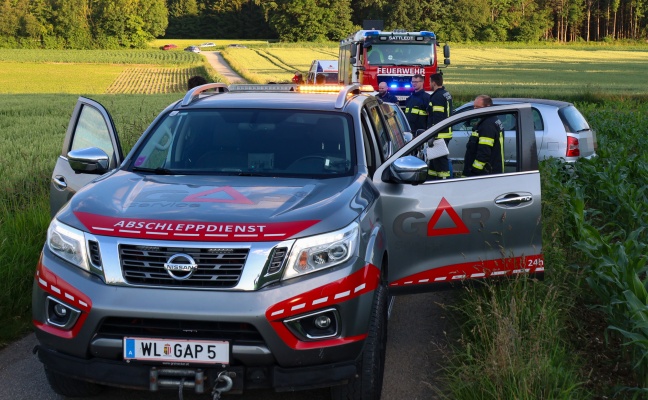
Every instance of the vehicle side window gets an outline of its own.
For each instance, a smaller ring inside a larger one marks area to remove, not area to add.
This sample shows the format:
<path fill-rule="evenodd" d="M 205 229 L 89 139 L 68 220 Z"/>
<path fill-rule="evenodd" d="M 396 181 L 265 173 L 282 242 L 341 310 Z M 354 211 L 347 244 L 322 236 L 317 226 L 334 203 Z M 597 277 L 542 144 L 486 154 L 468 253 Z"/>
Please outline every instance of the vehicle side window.
<path fill-rule="evenodd" d="M 100 112 L 96 109 L 88 105 L 84 105 L 81 111 L 77 125 L 72 138 L 71 150 L 82 149 L 92 147 L 97 147 L 103 150 L 112 160 L 114 150 L 110 135 L 108 130 L 107 123 Z"/>
<path fill-rule="evenodd" d="M 383 160 L 389 158 L 392 153 L 392 149 L 390 143 L 391 142 L 387 132 L 387 130 L 383 123 L 378 110 L 376 106 L 369 108 L 369 113 L 372 124 L 375 130 L 377 140 L 378 140 L 382 153 Z"/>
<path fill-rule="evenodd" d="M 491 153 L 495 152 L 485 163 L 498 163 L 501 169 L 502 163 L 504 173 L 514 172 L 519 171 L 518 146 L 520 133 L 519 126 L 519 117 L 517 113 L 510 113 L 497 115 L 500 122 L 505 129 L 501 137 L 494 138 L 493 146 L 483 148 Z M 449 155 L 448 156 L 452 164 L 452 176 L 456 178 L 461 177 L 464 170 L 464 165 L 467 154 L 467 150 L 470 139 L 473 137 L 473 145 L 479 144 L 478 135 L 478 128 L 484 119 L 473 117 L 460 121 L 452 126 L 453 137 L 448 144 Z M 425 153 L 422 149 L 414 154 L 421 154 Z M 491 142 L 486 140 L 481 142 L 487 144 Z"/>
<path fill-rule="evenodd" d="M 404 132 L 401 128 L 401 126 L 397 120 L 396 115 L 388 104 L 382 104 L 381 106 L 384 112 L 385 120 L 387 124 L 388 132 L 392 146 L 393 152 L 395 152 L 401 148 L 405 145 L 405 141 L 403 137 Z"/>
<path fill-rule="evenodd" d="M 380 161 L 376 159 L 376 155 L 375 146 L 373 138 L 375 137 L 373 131 L 367 112 L 364 109 L 362 112 L 362 131 L 365 155 L 368 170 L 371 177 L 376 169 Z"/>

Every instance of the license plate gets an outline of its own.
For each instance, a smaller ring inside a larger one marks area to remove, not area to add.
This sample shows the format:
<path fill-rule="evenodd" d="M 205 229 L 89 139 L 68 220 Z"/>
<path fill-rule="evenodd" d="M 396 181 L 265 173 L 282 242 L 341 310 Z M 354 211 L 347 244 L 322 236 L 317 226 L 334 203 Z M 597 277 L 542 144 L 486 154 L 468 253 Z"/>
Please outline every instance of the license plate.
<path fill-rule="evenodd" d="M 138 360 L 168 362 L 177 362 L 209 364 L 229 364 L 229 343 L 225 341 L 180 340 L 176 339 L 141 338 L 126 337 L 124 340 L 124 351 L 123 355 L 125 360 Z"/>

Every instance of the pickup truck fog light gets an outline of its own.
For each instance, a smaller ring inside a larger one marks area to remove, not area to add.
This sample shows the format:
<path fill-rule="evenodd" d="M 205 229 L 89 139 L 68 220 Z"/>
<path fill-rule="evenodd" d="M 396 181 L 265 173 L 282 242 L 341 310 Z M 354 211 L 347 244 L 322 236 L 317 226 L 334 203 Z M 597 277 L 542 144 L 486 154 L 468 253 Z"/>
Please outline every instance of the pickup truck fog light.
<path fill-rule="evenodd" d="M 62 329 L 68 330 L 72 328 L 76 322 L 80 314 L 80 311 L 50 296 L 49 295 L 46 299 L 47 320 L 48 324 L 55 326 Z"/>
<path fill-rule="evenodd" d="M 55 304 L 53 310 L 55 315 L 58 317 L 63 319 L 63 318 L 67 317 L 68 313 L 67 309 L 64 305 L 60 304 Z"/>
<path fill-rule="evenodd" d="M 303 315 L 298 317 L 285 320 L 284 322 L 291 332 L 296 335 L 299 339 L 308 341 L 317 340 L 334 337 L 338 335 L 339 331 L 339 316 L 337 310 L 332 308 L 319 311 L 314 313 Z"/>
<path fill-rule="evenodd" d="M 328 316 L 324 315 L 321 315 L 314 319 L 314 324 L 317 328 L 324 329 L 328 328 L 331 324 L 331 320 Z"/>

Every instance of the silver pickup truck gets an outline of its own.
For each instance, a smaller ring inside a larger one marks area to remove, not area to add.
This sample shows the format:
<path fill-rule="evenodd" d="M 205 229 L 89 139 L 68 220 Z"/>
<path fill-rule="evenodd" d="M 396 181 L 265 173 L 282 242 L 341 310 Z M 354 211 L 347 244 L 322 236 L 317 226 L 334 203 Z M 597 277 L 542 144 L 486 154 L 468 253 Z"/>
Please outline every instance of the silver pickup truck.
<path fill-rule="evenodd" d="M 81 97 L 75 109 L 51 181 L 52 220 L 37 268 L 33 289 L 33 319 L 39 344 L 36 350 L 53 391 L 66 396 L 89 396 L 108 385 L 143 390 L 187 390 L 213 397 L 263 388 L 285 391 L 331 386 L 331 399 L 378 399 L 381 393 L 389 304 L 393 295 L 435 290 L 472 280 L 544 273 L 541 243 L 541 194 L 533 120 L 529 104 L 490 107 L 462 113 L 412 139 L 400 127 L 392 110 L 356 85 L 331 89 L 282 85 L 235 85 L 209 84 L 193 89 L 159 114 L 125 158 L 109 113 L 98 103 Z M 516 118 L 515 143 L 517 157 L 504 174 L 428 182 L 426 162 L 414 156 L 437 131 L 468 120 L 497 114 Z"/>

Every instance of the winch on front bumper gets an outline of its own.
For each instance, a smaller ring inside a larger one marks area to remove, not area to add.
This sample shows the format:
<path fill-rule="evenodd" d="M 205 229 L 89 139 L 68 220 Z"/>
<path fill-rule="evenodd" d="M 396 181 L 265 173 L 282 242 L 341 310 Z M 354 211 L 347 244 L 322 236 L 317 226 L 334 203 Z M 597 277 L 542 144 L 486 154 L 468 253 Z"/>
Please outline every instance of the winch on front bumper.
<path fill-rule="evenodd" d="M 34 350 L 47 370 L 76 379 L 126 388 L 153 391 L 173 389 L 177 390 L 180 386 L 198 393 L 211 393 L 213 388 L 219 381 L 219 375 L 225 373 L 233 381 L 228 393 L 241 393 L 245 390 L 271 388 L 277 391 L 290 391 L 323 387 L 344 383 L 356 375 L 356 365 L 354 361 L 295 368 L 284 368 L 277 366 L 265 366 L 251 367 L 219 365 L 202 368 L 190 367 L 157 366 L 104 360 L 93 358 L 87 360 L 69 356 L 42 346 L 37 346 Z"/>

